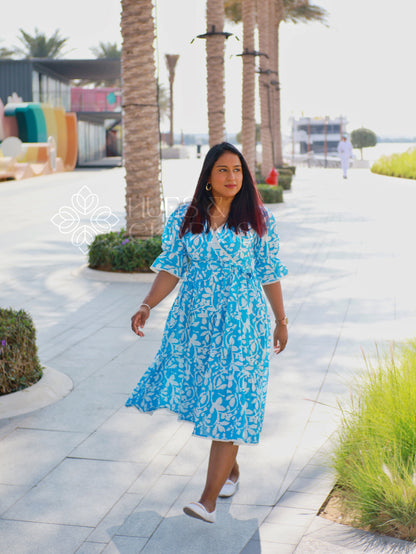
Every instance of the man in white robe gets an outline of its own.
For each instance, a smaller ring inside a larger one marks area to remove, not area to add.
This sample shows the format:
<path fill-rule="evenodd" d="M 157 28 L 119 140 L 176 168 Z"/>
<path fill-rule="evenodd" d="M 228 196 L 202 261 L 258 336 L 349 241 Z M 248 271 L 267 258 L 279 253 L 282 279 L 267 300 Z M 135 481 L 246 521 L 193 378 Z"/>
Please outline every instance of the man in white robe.
<path fill-rule="evenodd" d="M 353 151 L 351 142 L 348 140 L 346 135 L 343 135 L 338 145 L 337 150 L 340 157 L 343 174 L 343 178 L 346 179 L 347 177 L 347 171 L 349 167 L 349 161 L 352 157 Z"/>

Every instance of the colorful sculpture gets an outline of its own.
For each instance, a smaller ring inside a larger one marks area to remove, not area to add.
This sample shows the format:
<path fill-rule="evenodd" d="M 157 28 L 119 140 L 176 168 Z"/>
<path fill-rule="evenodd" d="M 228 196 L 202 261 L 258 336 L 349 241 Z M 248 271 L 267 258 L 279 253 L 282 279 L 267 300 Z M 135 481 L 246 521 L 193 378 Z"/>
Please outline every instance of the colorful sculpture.
<path fill-rule="evenodd" d="M 47 104 L 18 102 L 15 95 L 12 101 L 4 106 L 0 99 L 0 152 L 0 180 L 9 179 L 20 179 L 38 175 L 43 175 L 58 171 L 69 171 L 74 169 L 76 164 L 78 143 L 77 138 L 77 119 L 75 113 L 65 113 L 64 108 L 56 108 Z M 1 148 L 4 140 L 10 137 L 17 137 L 21 142 L 21 147 L 18 154 L 17 149 L 13 150 L 15 156 L 6 155 Z"/>

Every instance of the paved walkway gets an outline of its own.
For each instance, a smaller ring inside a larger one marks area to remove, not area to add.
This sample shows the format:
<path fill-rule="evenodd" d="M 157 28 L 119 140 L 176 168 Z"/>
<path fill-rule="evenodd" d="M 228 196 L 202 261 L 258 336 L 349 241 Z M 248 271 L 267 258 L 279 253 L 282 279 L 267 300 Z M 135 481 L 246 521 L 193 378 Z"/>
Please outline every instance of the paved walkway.
<path fill-rule="evenodd" d="M 143 282 L 108 282 L 90 279 L 78 269 L 86 262 L 83 254 L 49 220 L 85 184 L 122 220 L 124 212 L 123 169 L 86 170 L 23 181 L 0 183 L 0 305 L 29 310 L 36 324 L 41 363 L 71 378 L 74 389 L 59 401 L 28 414 L 0 420 L 0 551 L 6 554 L 63 553 L 216 553 L 403 552 L 416 551 L 407 543 L 380 538 L 317 518 L 316 513 L 334 483 L 327 465 L 329 440 L 338 423 L 337 399 L 344 397 L 355 374 L 363 366 L 360 347 L 371 353 L 376 345 L 413 336 L 416 322 L 416 293 L 412 255 L 414 251 L 416 183 L 376 176 L 365 170 L 350 170 L 350 179 L 342 181 L 339 170 L 300 169 L 284 204 L 273 208 L 280 222 L 282 258 L 291 271 L 284 283 L 290 338 L 286 352 L 272 359 L 267 410 L 261 446 L 240 448 L 241 486 L 234 498 L 218 502 L 218 522 L 211 526 L 182 515 L 182 505 L 197 498 L 203 484 L 209 442 L 192 437 L 190 426 L 163 412 L 148 417 L 123 406 L 126 398 L 157 351 L 165 319 L 173 298 L 168 298 L 152 312 L 145 339 L 138 339 L 129 329 L 130 317 L 150 284 Z M 163 165 L 164 186 L 170 205 L 191 194 L 201 160 L 166 160 Z"/>

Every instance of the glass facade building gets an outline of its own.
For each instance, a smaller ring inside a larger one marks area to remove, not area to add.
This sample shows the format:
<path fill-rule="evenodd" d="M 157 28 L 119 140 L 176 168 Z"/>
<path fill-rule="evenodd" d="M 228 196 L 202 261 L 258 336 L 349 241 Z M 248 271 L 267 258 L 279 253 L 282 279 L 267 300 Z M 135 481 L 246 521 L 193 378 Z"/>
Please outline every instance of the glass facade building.
<path fill-rule="evenodd" d="M 108 140 L 107 129 L 114 135 L 114 130 L 121 120 L 121 102 L 119 90 L 115 88 L 93 89 L 84 89 L 76 88 L 71 99 L 71 80 L 76 79 L 90 79 L 98 82 L 108 79 L 112 80 L 120 78 L 120 60 L 116 59 L 79 60 L 59 59 L 43 59 L 13 60 L 0 59 L 0 98 L 5 105 L 14 92 L 24 102 L 35 102 L 48 104 L 54 107 L 64 108 L 66 112 L 75 112 L 77 116 L 78 144 L 78 164 L 98 160 L 108 155 L 106 148 Z M 75 101 L 75 91 L 78 91 L 78 101 Z M 119 151 L 109 155 L 119 155 Z"/>
<path fill-rule="evenodd" d="M 33 102 L 47 103 L 55 107 L 61 107 L 65 109 L 65 111 L 70 111 L 71 107 L 71 88 L 69 84 L 36 70 L 33 70 L 32 75 L 32 90 Z"/>

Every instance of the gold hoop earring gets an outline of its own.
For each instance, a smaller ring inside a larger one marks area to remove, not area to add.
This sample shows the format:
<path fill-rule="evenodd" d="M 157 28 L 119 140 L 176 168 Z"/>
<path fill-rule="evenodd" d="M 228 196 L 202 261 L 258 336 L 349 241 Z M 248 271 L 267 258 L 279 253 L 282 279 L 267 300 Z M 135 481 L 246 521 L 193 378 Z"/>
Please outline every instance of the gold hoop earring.
<path fill-rule="evenodd" d="M 207 191 L 211 191 L 212 189 L 212 185 L 209 183 L 207 183 L 205 187 L 205 188 Z"/>

